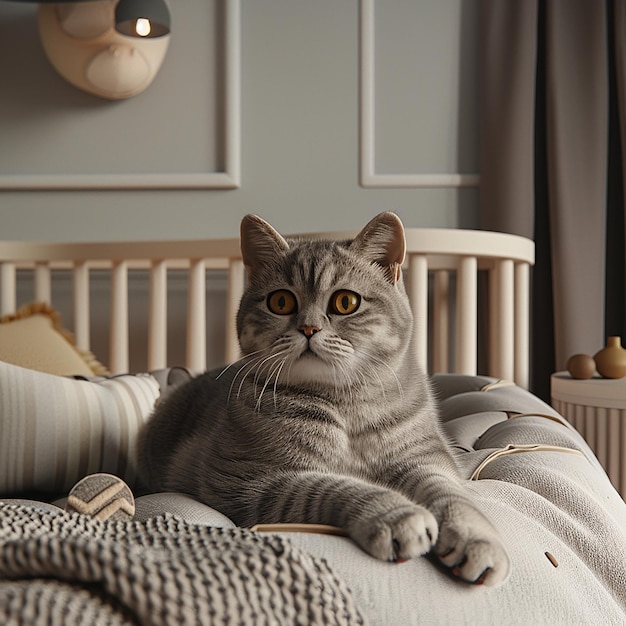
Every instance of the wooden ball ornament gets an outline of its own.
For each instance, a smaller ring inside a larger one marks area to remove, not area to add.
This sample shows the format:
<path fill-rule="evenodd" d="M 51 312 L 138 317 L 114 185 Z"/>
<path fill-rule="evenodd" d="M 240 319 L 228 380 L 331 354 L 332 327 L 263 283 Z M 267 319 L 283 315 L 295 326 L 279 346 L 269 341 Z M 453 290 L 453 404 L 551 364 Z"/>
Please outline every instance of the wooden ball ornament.
<path fill-rule="evenodd" d="M 586 354 L 575 354 L 568 359 L 566 367 L 573 379 L 588 379 L 592 377 L 596 370 L 596 365 L 593 357 Z"/>

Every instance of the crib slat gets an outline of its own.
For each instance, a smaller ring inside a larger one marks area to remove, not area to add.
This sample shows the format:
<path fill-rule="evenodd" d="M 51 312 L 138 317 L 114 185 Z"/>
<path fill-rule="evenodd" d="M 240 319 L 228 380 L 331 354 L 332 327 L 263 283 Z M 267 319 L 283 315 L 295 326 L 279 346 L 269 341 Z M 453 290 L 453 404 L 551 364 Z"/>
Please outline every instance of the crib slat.
<path fill-rule="evenodd" d="M 428 371 L 428 258 L 424 255 L 412 253 L 409 257 L 408 289 L 413 317 L 413 333 L 415 350 L 418 362 L 424 371 Z"/>
<path fill-rule="evenodd" d="M 236 322 L 236 316 L 239 305 L 244 289 L 244 279 L 245 273 L 243 261 L 240 259 L 230 259 L 229 263 L 227 295 L 227 324 L 226 345 L 225 350 L 227 363 L 231 363 L 237 360 L 240 356 L 240 352 L 237 335 Z"/>
<path fill-rule="evenodd" d="M 515 303 L 515 310 L 514 379 L 516 383 L 524 388 L 529 388 L 530 384 L 529 376 L 530 364 L 530 304 L 529 300 L 530 286 L 530 281 L 529 277 L 530 269 L 528 264 L 519 262 L 515 266 L 515 293 L 514 297 Z"/>
<path fill-rule="evenodd" d="M 491 375 L 509 380 L 514 380 L 514 269 L 513 260 L 498 260 L 496 265 L 497 299 L 496 303 L 498 336 L 496 342 L 496 361 Z"/>
<path fill-rule="evenodd" d="M 86 261 L 79 261 L 74 263 L 72 272 L 73 278 L 73 302 L 74 330 L 76 345 L 81 349 L 86 350 L 90 350 L 90 304 L 89 281 L 89 268 Z"/>
<path fill-rule="evenodd" d="M 51 304 L 51 273 L 49 264 L 45 262 L 38 262 L 35 264 L 34 277 L 34 295 L 36 301 Z"/>
<path fill-rule="evenodd" d="M 203 260 L 194 259 L 190 264 L 189 275 L 188 307 L 187 316 L 187 368 L 195 372 L 203 371 L 206 367 L 206 306 L 205 293 L 206 289 L 205 264 Z"/>
<path fill-rule="evenodd" d="M 449 371 L 448 357 L 449 349 L 449 298 L 450 296 L 449 287 L 450 278 L 448 270 L 439 270 L 434 272 L 433 297 L 433 338 L 432 369 L 433 373 L 444 373 Z"/>
<path fill-rule="evenodd" d="M 0 279 L 1 283 L 0 300 L 0 314 L 5 315 L 16 312 L 16 268 L 14 263 L 8 261 L 0 263 Z"/>
<path fill-rule="evenodd" d="M 477 366 L 477 258 L 472 256 L 467 256 L 460 260 L 457 273 L 456 348 L 456 358 L 455 369 L 456 373 L 463 374 L 475 375 Z"/>
<path fill-rule="evenodd" d="M 488 328 L 488 374 L 496 370 L 498 359 L 498 348 L 497 344 L 499 335 L 499 324 L 497 303 L 498 301 L 498 290 L 499 284 L 496 276 L 497 272 L 496 265 L 488 271 L 488 317 L 489 321 Z"/>
<path fill-rule="evenodd" d="M 118 261 L 113 264 L 111 276 L 111 294 L 110 337 L 110 359 L 109 368 L 113 374 L 129 372 L 128 327 L 128 261 Z"/>
<path fill-rule="evenodd" d="M 150 288 L 148 331 L 148 350 L 147 361 L 149 370 L 155 370 L 165 368 L 167 363 L 167 261 L 159 260 L 152 263 L 150 271 Z"/>

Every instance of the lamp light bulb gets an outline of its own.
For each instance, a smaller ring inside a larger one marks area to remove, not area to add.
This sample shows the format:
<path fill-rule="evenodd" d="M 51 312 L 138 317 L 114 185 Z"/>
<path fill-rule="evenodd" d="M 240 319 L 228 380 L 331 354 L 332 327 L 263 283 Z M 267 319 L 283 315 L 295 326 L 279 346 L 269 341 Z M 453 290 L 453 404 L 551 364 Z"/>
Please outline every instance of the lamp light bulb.
<path fill-rule="evenodd" d="M 135 28 L 137 35 L 144 37 L 149 35 L 151 31 L 151 24 L 149 19 L 145 18 L 137 18 Z"/>

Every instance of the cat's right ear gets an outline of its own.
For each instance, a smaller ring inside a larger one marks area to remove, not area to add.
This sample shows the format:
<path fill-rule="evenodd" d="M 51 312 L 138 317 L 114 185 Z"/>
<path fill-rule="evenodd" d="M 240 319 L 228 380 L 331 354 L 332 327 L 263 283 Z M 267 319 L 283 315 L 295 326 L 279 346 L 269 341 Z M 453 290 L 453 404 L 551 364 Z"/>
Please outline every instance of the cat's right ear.
<path fill-rule="evenodd" d="M 260 217 L 250 214 L 243 218 L 241 224 L 241 249 L 243 261 L 250 277 L 262 267 L 268 264 L 289 250 L 289 246 L 285 239 L 268 223 Z"/>

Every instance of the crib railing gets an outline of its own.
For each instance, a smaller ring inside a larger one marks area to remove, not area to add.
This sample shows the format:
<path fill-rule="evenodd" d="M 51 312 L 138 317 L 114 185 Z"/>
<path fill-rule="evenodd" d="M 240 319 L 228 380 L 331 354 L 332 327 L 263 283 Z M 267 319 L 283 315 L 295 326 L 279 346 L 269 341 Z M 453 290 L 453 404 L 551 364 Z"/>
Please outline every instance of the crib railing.
<path fill-rule="evenodd" d="M 431 372 L 482 373 L 513 380 L 525 388 L 528 384 L 529 352 L 529 268 L 534 262 L 534 243 L 526 238 L 491 232 L 448 229 L 407 229 L 407 256 L 405 278 L 413 310 L 418 360 Z M 227 301 L 224 361 L 230 362 L 239 356 L 234 317 L 244 286 L 245 275 L 237 238 L 181 241 L 70 243 L 0 242 L 0 314 L 13 313 L 22 303 L 17 303 L 17 283 L 22 271 L 32 272 L 33 299 L 55 305 L 52 275 L 57 271 L 72 272 L 73 330 L 78 347 L 89 351 L 91 326 L 90 301 L 90 278 L 94 269 L 107 269 L 110 273 L 109 355 L 108 368 L 114 373 L 127 372 L 129 367 L 129 270 L 142 269 L 149 273 L 149 311 L 147 323 L 147 367 L 151 370 L 181 363 L 167 363 L 167 285 L 169 269 L 184 269 L 188 274 L 188 299 L 186 329 L 186 366 L 195 371 L 202 371 L 206 366 L 206 273 L 217 269 L 227 274 Z M 488 346 L 486 371 L 478 372 L 479 335 L 478 331 L 479 299 L 478 276 L 487 276 L 488 289 L 483 291 L 489 304 L 481 309 L 488 317 L 486 342 Z M 336 232 L 306 236 L 350 239 L 356 232 Z"/>

